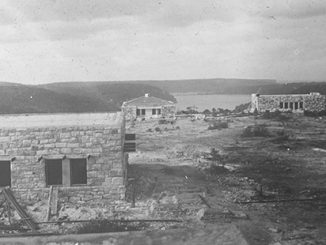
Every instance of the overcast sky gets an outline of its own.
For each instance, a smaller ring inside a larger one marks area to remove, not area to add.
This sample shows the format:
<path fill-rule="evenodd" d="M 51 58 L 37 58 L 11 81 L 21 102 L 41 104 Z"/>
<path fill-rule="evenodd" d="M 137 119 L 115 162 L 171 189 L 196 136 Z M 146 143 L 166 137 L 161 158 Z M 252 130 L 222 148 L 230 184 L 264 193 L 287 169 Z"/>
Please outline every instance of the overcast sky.
<path fill-rule="evenodd" d="M 5 81 L 34 84 L 64 81 L 92 81 L 161 79 L 212 78 L 216 77 L 235 78 L 271 78 L 281 80 L 326 80 L 326 0 L 321 0 L 0 0 L 0 81 Z"/>

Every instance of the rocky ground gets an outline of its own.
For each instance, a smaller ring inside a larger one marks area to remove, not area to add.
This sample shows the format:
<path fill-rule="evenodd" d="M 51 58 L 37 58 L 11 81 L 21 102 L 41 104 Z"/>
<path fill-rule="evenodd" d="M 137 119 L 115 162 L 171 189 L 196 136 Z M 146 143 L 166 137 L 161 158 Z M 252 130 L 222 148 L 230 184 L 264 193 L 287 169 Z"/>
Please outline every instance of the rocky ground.
<path fill-rule="evenodd" d="M 160 230 L 169 232 L 169 243 L 188 244 L 193 241 L 204 243 L 208 238 L 214 244 L 214 239 L 228 239 L 230 244 L 251 244 L 255 245 L 304 244 L 326 244 L 326 191 L 325 187 L 326 163 L 326 133 L 325 128 L 326 118 L 315 118 L 289 114 L 288 115 L 250 116 L 232 116 L 220 118 L 217 124 L 200 117 L 180 118 L 174 123 L 161 124 L 157 121 L 144 121 L 126 125 L 129 133 L 136 133 L 137 152 L 129 154 L 129 184 L 127 190 L 127 203 L 116 204 L 116 208 L 99 209 L 71 206 L 60 207 L 59 216 L 51 219 L 60 220 L 78 220 L 123 218 L 134 219 L 180 219 L 181 223 L 172 222 L 168 223 L 132 224 L 124 229 L 153 231 Z M 101 224 L 86 224 L 40 225 L 43 232 L 77 233 L 81 231 L 99 229 Z M 36 221 L 44 221 L 46 214 L 47 202 L 41 202 L 24 207 Z M 168 241 L 163 232 L 160 238 L 156 237 L 158 233 L 146 233 L 145 239 L 153 239 Z M 184 240 L 177 239 L 180 229 L 187 234 Z M 195 231 L 199 231 L 198 237 L 204 236 L 205 240 L 194 240 Z M 227 230 L 228 236 L 221 237 L 217 231 Z M 208 227 L 210 231 L 209 236 L 204 235 Z M 216 130 L 212 125 L 218 126 Z"/>
<path fill-rule="evenodd" d="M 205 224 L 221 225 L 227 223 L 235 224 L 250 244 L 326 244 L 325 229 L 326 193 L 325 188 L 326 160 L 326 149 L 325 118 L 314 118 L 291 114 L 266 118 L 250 116 L 222 118 L 228 122 L 228 128 L 217 130 L 208 130 L 209 123 L 201 119 L 196 120 L 188 118 L 180 119 L 174 124 L 160 124 L 156 122 L 139 122 L 129 127 L 128 131 L 137 133 L 137 152 L 130 154 L 130 163 L 129 176 L 132 181 L 129 187 L 128 197 L 136 196 L 136 207 L 152 206 L 148 214 L 154 217 L 176 217 L 189 220 L 199 220 Z M 210 153 L 213 147 L 217 153 L 217 158 L 211 160 Z"/>

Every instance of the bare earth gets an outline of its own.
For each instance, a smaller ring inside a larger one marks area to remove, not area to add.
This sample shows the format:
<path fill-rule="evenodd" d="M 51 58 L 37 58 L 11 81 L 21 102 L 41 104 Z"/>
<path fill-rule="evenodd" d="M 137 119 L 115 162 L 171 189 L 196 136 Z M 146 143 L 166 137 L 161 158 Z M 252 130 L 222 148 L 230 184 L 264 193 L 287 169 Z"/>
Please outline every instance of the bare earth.
<path fill-rule="evenodd" d="M 82 219 L 119 218 L 136 219 L 178 219 L 183 222 L 150 223 L 144 231 L 96 234 L 14 238 L 1 238 L 0 244 L 154 244 L 234 244 L 271 245 L 326 244 L 326 162 L 326 118 L 312 118 L 288 114 L 288 118 L 264 119 L 252 116 L 223 118 L 228 124 L 228 128 L 208 130 L 209 123 L 201 119 L 195 120 L 188 118 L 178 119 L 175 124 L 161 124 L 157 121 L 148 121 L 138 122 L 134 125 L 127 125 L 128 133 L 136 132 L 137 152 L 129 155 L 129 184 L 127 190 L 127 199 L 129 203 L 122 203 L 113 210 L 109 207 L 100 209 L 73 207 L 60 208 L 59 218 L 75 220 Z M 75 233 L 82 224 L 41 226 L 41 232 L 53 232 L 58 231 L 62 234 Z M 46 212 L 46 203 L 37 203 L 26 208 L 35 220 L 42 221 Z M 263 129 L 258 136 L 243 135 L 247 127 Z M 210 152 L 213 147 L 218 153 L 218 159 L 212 160 Z M 131 207 L 134 198 L 136 207 Z"/>
<path fill-rule="evenodd" d="M 127 130 L 137 134 L 137 152 L 130 154 L 130 163 L 129 176 L 133 182 L 129 187 L 129 200 L 134 190 L 136 198 L 136 208 L 154 201 L 150 215 L 157 217 L 186 219 L 198 226 L 208 224 L 220 225 L 233 224 L 239 229 L 249 244 L 326 244 L 325 220 L 326 204 L 326 163 L 326 149 L 325 118 L 313 118 L 291 115 L 288 120 L 276 120 L 253 117 L 230 117 L 229 128 L 220 130 L 207 130 L 209 124 L 203 120 L 178 119 L 175 125 L 159 124 L 155 122 L 138 122 Z M 268 131 L 269 136 L 255 137 L 242 137 L 244 130 L 248 125 L 263 125 Z M 218 150 L 223 157 L 222 161 L 213 163 L 206 158 L 212 147 Z M 294 201 L 240 204 L 239 202 L 274 200 L 285 200 Z M 211 164 L 219 165 L 212 171 Z M 295 201 L 294 199 L 306 199 L 306 201 Z"/>

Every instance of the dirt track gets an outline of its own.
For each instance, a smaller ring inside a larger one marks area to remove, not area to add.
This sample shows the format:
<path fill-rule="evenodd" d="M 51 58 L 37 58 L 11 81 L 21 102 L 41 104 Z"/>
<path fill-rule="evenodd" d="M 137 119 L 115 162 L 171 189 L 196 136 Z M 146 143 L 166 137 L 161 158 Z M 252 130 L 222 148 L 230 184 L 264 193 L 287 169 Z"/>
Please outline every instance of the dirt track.
<path fill-rule="evenodd" d="M 174 125 L 160 125 L 156 122 L 140 122 L 128 130 L 136 132 L 138 152 L 130 155 L 130 167 L 129 176 L 138 180 L 137 202 L 154 199 L 167 204 L 161 215 L 171 214 L 183 218 L 190 218 L 199 217 L 203 209 L 208 209 L 199 196 L 203 196 L 214 211 L 210 218 L 204 221 L 216 224 L 235 223 L 251 244 L 272 244 L 278 242 L 282 244 L 326 244 L 325 229 L 326 193 L 325 189 L 326 159 L 326 148 L 325 119 L 292 116 L 285 120 L 264 119 L 252 117 L 236 117 L 230 119 L 229 128 L 220 130 L 207 130 L 208 124 L 202 120 L 181 119 Z M 221 162 L 225 167 L 218 166 L 213 171 L 206 171 L 210 163 L 205 158 L 213 146 L 224 156 Z M 269 134 L 262 137 L 242 137 L 245 127 L 250 125 L 264 125 Z M 276 199 L 315 199 L 312 201 L 298 202 L 239 204 L 239 201 L 275 200 Z"/>

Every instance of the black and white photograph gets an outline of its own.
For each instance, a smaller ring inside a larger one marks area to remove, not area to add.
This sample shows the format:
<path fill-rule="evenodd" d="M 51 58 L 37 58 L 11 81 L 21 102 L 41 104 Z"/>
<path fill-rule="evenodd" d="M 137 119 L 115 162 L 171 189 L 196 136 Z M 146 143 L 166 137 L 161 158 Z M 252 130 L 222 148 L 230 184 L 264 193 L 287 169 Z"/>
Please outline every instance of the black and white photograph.
<path fill-rule="evenodd" d="M 12 245 L 211 245 L 326 245 L 326 0 L 0 0 L 0 244 Z"/>

